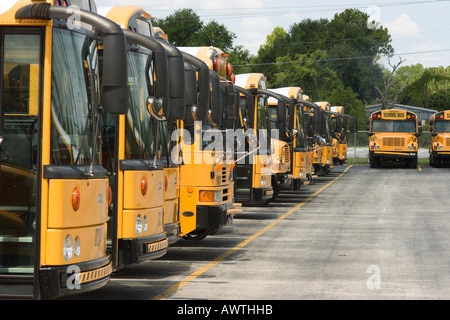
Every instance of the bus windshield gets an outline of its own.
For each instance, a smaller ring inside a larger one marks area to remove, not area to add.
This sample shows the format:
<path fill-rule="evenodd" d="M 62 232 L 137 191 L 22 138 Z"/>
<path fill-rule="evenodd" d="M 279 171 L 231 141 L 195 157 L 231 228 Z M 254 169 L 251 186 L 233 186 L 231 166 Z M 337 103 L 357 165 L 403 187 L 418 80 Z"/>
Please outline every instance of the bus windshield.
<path fill-rule="evenodd" d="M 126 153 L 125 158 L 130 159 L 150 159 L 154 157 L 155 153 L 155 126 L 146 107 L 146 99 L 150 96 L 149 89 L 152 84 L 152 79 L 149 74 L 152 74 L 150 66 L 151 57 L 149 55 L 135 52 L 128 52 L 128 79 L 130 90 L 129 111 L 126 117 Z"/>
<path fill-rule="evenodd" d="M 97 41 L 83 34 L 55 28 L 53 40 L 52 99 L 51 113 L 52 117 L 51 142 L 52 154 L 52 164 L 61 165 L 80 164 L 88 164 L 92 161 L 93 129 L 96 124 L 92 122 L 92 113 L 97 111 L 91 110 L 97 101 L 90 101 L 98 95 L 98 80 L 94 75 L 98 73 Z M 94 154 L 99 154 L 98 148 Z M 97 149 L 100 144 L 96 143 Z"/>
<path fill-rule="evenodd" d="M 450 121 L 445 121 L 438 120 L 440 121 L 435 121 L 434 126 L 434 132 L 439 133 L 450 132 Z"/>
<path fill-rule="evenodd" d="M 416 123 L 415 121 L 407 120 L 373 120 L 372 123 L 372 132 L 401 132 L 405 133 L 410 132 L 416 132 Z"/>

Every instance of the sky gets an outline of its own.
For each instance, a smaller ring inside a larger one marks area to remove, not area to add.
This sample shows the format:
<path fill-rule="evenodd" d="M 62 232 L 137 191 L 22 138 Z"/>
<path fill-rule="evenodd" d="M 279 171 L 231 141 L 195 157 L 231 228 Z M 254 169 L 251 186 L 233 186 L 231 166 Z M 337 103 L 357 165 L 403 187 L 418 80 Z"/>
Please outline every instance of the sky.
<path fill-rule="evenodd" d="M 260 46 L 265 42 L 267 37 L 277 26 L 289 31 L 290 26 L 305 19 L 332 19 L 335 14 L 341 12 L 347 8 L 356 8 L 369 14 L 373 21 L 389 29 L 395 54 L 391 61 L 392 65 L 397 63 L 401 57 L 403 61 L 402 66 L 420 63 L 425 67 L 450 66 L 450 21 L 448 17 L 450 13 L 450 0 L 397 0 L 393 1 L 381 0 L 344 0 L 337 2 L 329 0 L 302 1 L 286 0 L 229 0 L 225 1 L 189 0 L 133 0 L 132 4 L 142 6 L 151 15 L 158 18 L 164 18 L 179 9 L 188 8 L 192 9 L 199 15 L 201 20 L 206 23 L 212 20 L 224 25 L 237 36 L 234 45 L 240 45 L 249 50 L 251 54 L 256 54 Z M 97 7 L 105 7 L 119 5 L 130 5 L 130 0 L 96 0 Z M 381 62 L 387 64 L 386 59 Z"/>

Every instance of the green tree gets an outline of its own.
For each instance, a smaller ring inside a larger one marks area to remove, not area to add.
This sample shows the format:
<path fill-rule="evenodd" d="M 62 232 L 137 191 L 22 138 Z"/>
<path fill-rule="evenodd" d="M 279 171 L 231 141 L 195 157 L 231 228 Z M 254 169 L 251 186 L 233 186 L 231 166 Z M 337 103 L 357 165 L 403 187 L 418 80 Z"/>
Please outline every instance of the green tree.
<path fill-rule="evenodd" d="M 199 46 L 213 46 L 219 48 L 225 52 L 232 50 L 233 42 L 236 37 L 234 33 L 228 30 L 224 25 L 212 20 L 207 24 L 202 27 L 199 33 L 197 40 Z"/>
<path fill-rule="evenodd" d="M 248 49 L 246 49 L 241 45 L 240 45 L 233 47 L 229 52 L 228 50 L 229 60 L 233 66 L 233 70 L 235 74 L 245 73 L 249 73 L 252 72 L 252 67 L 248 65 L 252 63 L 253 56 L 250 53 Z"/>
<path fill-rule="evenodd" d="M 268 86 L 273 87 L 300 86 L 306 94 L 316 101 L 326 99 L 332 90 L 337 86 L 343 85 L 337 74 L 333 69 L 319 61 L 326 59 L 327 55 L 326 51 L 320 50 L 306 54 L 296 54 L 292 60 L 288 55 L 277 58 L 276 71 L 272 78 L 268 78 Z"/>
<path fill-rule="evenodd" d="M 357 99 L 357 94 L 349 87 L 345 88 L 342 86 L 337 86 L 330 94 L 328 100 L 331 106 L 343 106 L 345 113 L 353 116 L 358 119 L 358 126 L 359 130 L 363 130 L 365 128 L 366 118 L 366 114 L 365 107 L 361 100 Z"/>
<path fill-rule="evenodd" d="M 288 33 L 278 26 L 268 37 L 266 41 L 259 49 L 255 62 L 271 82 L 276 73 L 280 73 L 278 66 L 273 65 L 281 56 L 285 60 L 294 61 L 300 57 L 317 52 L 326 52 L 326 59 L 321 60 L 320 64 L 325 65 L 319 69 L 326 70 L 333 69 L 345 87 L 351 87 L 360 100 L 370 101 L 376 97 L 375 85 L 381 82 L 383 78 L 383 68 L 378 62 L 378 56 L 383 55 L 391 55 L 393 50 L 390 44 L 391 39 L 387 29 L 382 27 L 372 27 L 367 14 L 355 9 L 348 9 L 335 15 L 333 19 L 320 19 L 316 20 L 306 19 L 291 26 Z M 277 82 L 281 81 L 280 77 L 289 78 L 290 74 L 282 75 L 278 74 Z M 338 85 L 340 81 L 335 81 L 334 86 Z"/>
<path fill-rule="evenodd" d="M 429 68 L 425 69 L 418 75 L 416 74 L 415 79 L 406 88 L 404 93 L 401 98 L 403 103 L 421 107 L 425 107 L 433 109 L 442 110 L 450 109 L 450 78 L 449 71 L 450 67 L 446 68 Z"/>
<path fill-rule="evenodd" d="M 203 27 L 203 23 L 198 15 L 191 9 L 180 9 L 163 19 L 153 18 L 152 24 L 161 28 L 168 36 L 169 42 L 177 46 L 199 46 L 198 39 Z"/>

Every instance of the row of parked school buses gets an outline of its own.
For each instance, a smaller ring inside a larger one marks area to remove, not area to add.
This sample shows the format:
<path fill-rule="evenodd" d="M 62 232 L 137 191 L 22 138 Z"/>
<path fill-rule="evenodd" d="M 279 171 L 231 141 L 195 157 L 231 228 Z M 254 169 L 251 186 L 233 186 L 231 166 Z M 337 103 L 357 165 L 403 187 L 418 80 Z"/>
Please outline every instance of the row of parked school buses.
<path fill-rule="evenodd" d="M 0 7 L 1 57 L 0 186 L 0 297 L 50 299 L 100 288 L 108 282 L 112 274 L 128 265 L 162 257 L 170 245 L 180 239 L 201 240 L 226 225 L 246 206 L 261 206 L 274 200 L 282 188 L 294 190 L 308 184 L 315 174 L 327 174 L 334 166 L 346 163 L 347 131 L 356 131 L 356 119 L 344 113 L 344 106 L 331 107 L 327 102 L 312 102 L 299 87 L 267 89 L 265 75 L 257 73 L 235 75 L 227 54 L 215 47 L 176 47 L 168 42 L 162 30 L 151 26 L 150 15 L 140 7 L 115 7 L 102 11 L 97 9 L 93 0 L 22 0 L 5 2 Z"/>

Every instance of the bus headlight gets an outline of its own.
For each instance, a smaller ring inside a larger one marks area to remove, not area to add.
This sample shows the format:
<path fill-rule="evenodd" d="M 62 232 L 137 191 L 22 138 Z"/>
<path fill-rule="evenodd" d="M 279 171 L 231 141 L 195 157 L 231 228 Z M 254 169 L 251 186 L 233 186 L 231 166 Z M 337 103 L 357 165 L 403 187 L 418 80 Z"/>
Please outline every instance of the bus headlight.
<path fill-rule="evenodd" d="M 138 214 L 136 218 L 135 228 L 137 235 L 140 235 L 142 232 L 143 225 L 142 224 L 142 218 L 140 214 Z"/>
<path fill-rule="evenodd" d="M 145 233 L 147 230 L 147 225 L 148 227 L 147 223 L 147 219 L 146 214 L 143 219 L 143 232 Z"/>
<path fill-rule="evenodd" d="M 261 177 L 261 181 L 260 182 L 261 186 L 264 186 L 265 185 L 265 181 L 264 177 Z"/>
<path fill-rule="evenodd" d="M 80 240 L 78 236 L 77 235 L 74 241 L 74 256 L 77 257 L 79 256 L 81 248 L 80 250 Z"/>
<path fill-rule="evenodd" d="M 63 249 L 63 254 L 66 261 L 68 261 L 71 259 L 73 251 L 73 246 L 72 237 L 68 234 L 67 234 L 64 240 Z"/>

